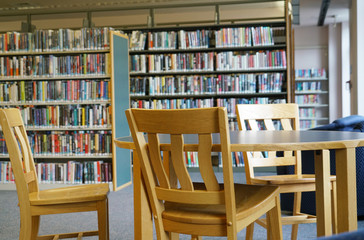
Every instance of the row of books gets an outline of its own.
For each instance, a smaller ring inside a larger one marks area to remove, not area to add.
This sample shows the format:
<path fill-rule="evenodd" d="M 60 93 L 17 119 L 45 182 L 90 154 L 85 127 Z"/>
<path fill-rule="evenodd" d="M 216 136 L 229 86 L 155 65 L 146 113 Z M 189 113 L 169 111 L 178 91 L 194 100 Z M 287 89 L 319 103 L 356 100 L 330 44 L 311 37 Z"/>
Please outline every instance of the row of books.
<path fill-rule="evenodd" d="M 299 116 L 300 118 L 305 117 L 316 117 L 316 109 L 314 108 L 300 108 L 299 111 Z"/>
<path fill-rule="evenodd" d="M 295 74 L 296 78 L 326 78 L 327 76 L 326 69 L 324 68 L 313 68 L 311 69 L 297 69 L 295 70 Z"/>
<path fill-rule="evenodd" d="M 186 165 L 188 167 L 199 167 L 198 154 L 197 152 L 184 152 L 184 156 Z M 243 167 L 244 165 L 242 152 L 233 152 L 232 155 L 232 163 L 233 167 Z M 218 155 L 219 167 L 222 167 L 221 158 L 222 160 L 221 154 L 219 151 Z"/>
<path fill-rule="evenodd" d="M 138 100 L 131 100 L 131 107 L 134 108 L 157 109 L 180 109 L 193 108 L 216 107 L 226 107 L 227 111 L 230 116 L 234 117 L 236 116 L 236 112 L 235 108 L 236 104 L 261 104 L 286 103 L 286 99 L 276 99 L 265 97 L 255 97 L 253 98 L 219 98 L 215 101 L 213 98 L 201 99 L 186 98 L 180 99 L 160 99 Z"/>
<path fill-rule="evenodd" d="M 114 29 L 107 27 L 102 28 L 84 28 L 76 30 L 69 29 L 45 30 L 36 30 L 31 33 L 9 32 L 0 34 L 0 52 L 32 52 L 55 51 L 87 50 L 105 49 L 110 46 L 109 32 Z"/>
<path fill-rule="evenodd" d="M 264 97 L 254 97 L 252 98 L 220 98 L 216 99 L 216 106 L 219 107 L 226 107 L 228 115 L 232 117 L 236 117 L 236 105 L 239 104 L 269 104 L 282 103 L 286 103 L 286 99 L 279 99 Z"/>
<path fill-rule="evenodd" d="M 28 132 L 28 138 L 33 154 L 43 156 L 60 156 L 87 155 L 91 156 L 92 155 L 109 156 L 112 151 L 112 142 L 111 131 L 53 131 L 45 132 Z M 6 154 L 8 153 L 3 136 L 0 136 L 0 154 Z"/>
<path fill-rule="evenodd" d="M 234 47 L 257 46 L 267 46 L 274 45 L 273 30 L 270 26 L 261 26 L 259 27 L 249 27 L 229 28 L 225 28 L 215 31 L 215 35 L 216 47 Z"/>
<path fill-rule="evenodd" d="M 244 162 L 243 153 L 241 152 L 232 152 L 232 166 L 235 167 L 243 167 L 245 166 Z M 222 160 L 221 152 L 218 152 L 218 165 L 221 169 L 223 167 Z M 236 130 L 238 130 L 237 128 Z"/>
<path fill-rule="evenodd" d="M 300 120 L 300 129 L 308 129 L 313 128 L 317 126 L 317 124 L 315 120 Z"/>
<path fill-rule="evenodd" d="M 262 74 L 236 74 L 218 75 L 217 77 L 211 76 L 192 75 L 190 76 L 172 76 L 150 77 L 138 77 L 130 79 L 130 94 L 133 96 L 143 96 L 147 95 L 151 96 L 166 95 L 186 95 L 207 94 L 240 93 L 256 93 L 281 92 L 284 77 L 284 73 L 266 73 Z"/>
<path fill-rule="evenodd" d="M 295 103 L 300 104 L 318 104 L 319 102 L 319 95 L 315 94 L 308 94 L 306 95 L 296 95 L 295 98 Z"/>
<path fill-rule="evenodd" d="M 111 85 L 109 80 L 65 80 L 43 81 L 33 81 L 12 81 L 0 82 L 0 101 L 4 102 L 21 103 L 28 102 L 32 103 L 37 102 L 73 102 L 71 101 L 80 102 L 85 101 L 110 100 L 111 91 L 110 90 Z"/>
<path fill-rule="evenodd" d="M 188 31 L 184 30 L 174 31 L 146 32 L 142 31 L 133 31 L 130 35 L 130 50 L 145 50 L 147 45 L 148 50 L 158 50 L 181 49 L 210 48 L 208 47 L 237 47 L 260 46 L 267 46 L 274 45 L 274 37 L 283 36 L 285 31 L 280 27 L 260 26 L 256 27 L 247 27 L 225 28 L 214 30 L 200 29 Z"/>
<path fill-rule="evenodd" d="M 212 52 L 206 53 L 187 53 L 165 54 L 155 54 L 146 56 L 144 55 L 131 55 L 131 72 L 134 73 L 156 72 L 156 73 L 161 72 L 191 71 L 213 71 L 214 68 L 213 63 L 214 55 Z"/>
<path fill-rule="evenodd" d="M 99 104 L 101 105 L 67 105 L 45 106 L 30 106 L 20 107 L 22 116 L 25 126 L 29 127 L 42 128 L 47 128 L 51 127 L 54 128 L 61 127 L 74 128 L 85 127 L 83 128 L 92 127 L 111 127 L 111 110 L 109 105 Z"/>
<path fill-rule="evenodd" d="M 8 56 L 0 57 L 0 77 L 27 77 L 42 76 L 46 77 L 55 76 L 76 76 L 89 74 L 96 75 L 102 75 L 109 74 L 108 66 L 109 54 L 101 53 L 92 54 L 86 53 L 81 54 L 71 55 L 62 55 L 58 56 L 54 55 L 48 55 L 14 56 L 10 57 Z"/>
<path fill-rule="evenodd" d="M 321 82 L 319 81 L 313 81 L 309 82 L 296 82 L 296 91 L 321 91 Z"/>
<path fill-rule="evenodd" d="M 300 104 L 318 104 L 319 102 L 319 95 L 315 94 L 308 94 L 306 95 L 296 95 L 295 98 L 295 103 Z"/>
<path fill-rule="evenodd" d="M 208 53 L 188 53 L 166 54 L 138 55 L 131 55 L 131 73 L 146 73 L 147 71 L 151 73 L 184 71 L 214 71 L 214 56 L 212 52 Z M 231 51 L 218 53 L 216 57 L 216 61 L 215 68 L 218 70 L 238 70 L 259 69 L 263 69 L 286 68 L 286 52 L 283 50 L 277 50 L 273 51 L 260 51 L 253 53 L 248 52 L 244 53 L 234 52 Z"/>
<path fill-rule="evenodd" d="M 183 109 L 196 108 L 213 107 L 214 105 L 214 100 L 213 98 L 203 99 L 183 98 L 185 99 L 160 99 L 138 100 L 131 100 L 131 108 L 135 108 L 156 109 Z"/>
<path fill-rule="evenodd" d="M 88 184 L 93 183 L 112 182 L 112 167 L 111 163 L 107 162 L 99 161 L 87 161 L 83 162 L 69 161 L 65 163 L 35 163 L 35 168 L 39 183 L 48 183 L 53 184 L 57 183 L 68 184 Z M 11 162 L 7 161 L 0 161 L 0 183 L 7 183 L 14 182 L 14 176 L 12 167 Z"/>
<path fill-rule="evenodd" d="M 209 48 L 210 39 L 210 30 L 201 29 L 203 30 L 189 31 L 182 30 L 178 31 L 171 31 L 153 32 L 149 32 L 147 37 L 148 41 L 148 50 L 153 50 L 184 49 L 205 48 Z M 144 48 L 140 48 L 137 50 L 144 50 Z M 144 46 L 142 42 L 139 46 Z M 145 35 L 145 33 L 140 33 Z M 145 38 L 142 39 L 145 40 Z"/>
<path fill-rule="evenodd" d="M 275 50 L 273 51 L 268 51 L 248 52 L 244 53 L 228 51 L 229 52 L 221 52 L 217 54 L 216 59 L 216 70 L 236 70 L 259 69 L 267 69 L 282 68 L 286 68 L 286 54 L 285 50 Z"/>

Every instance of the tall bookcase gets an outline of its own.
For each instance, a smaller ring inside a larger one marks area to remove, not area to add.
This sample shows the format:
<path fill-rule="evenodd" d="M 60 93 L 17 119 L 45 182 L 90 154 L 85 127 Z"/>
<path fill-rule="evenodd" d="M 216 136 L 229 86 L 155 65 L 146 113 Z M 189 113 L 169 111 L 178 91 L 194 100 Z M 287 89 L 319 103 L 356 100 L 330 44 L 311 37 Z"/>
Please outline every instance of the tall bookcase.
<path fill-rule="evenodd" d="M 193 108 L 217 106 L 225 106 L 228 110 L 232 129 L 237 129 L 236 123 L 235 105 L 239 103 L 268 103 L 289 102 L 290 88 L 288 69 L 290 68 L 287 55 L 286 23 L 282 22 L 266 22 L 260 23 L 180 27 L 168 28 L 156 28 L 133 31 L 130 35 L 132 45 L 130 50 L 131 66 L 130 74 L 131 78 L 131 106 L 141 108 Z"/>
<path fill-rule="evenodd" d="M 281 103 L 290 102 L 291 92 L 290 73 L 291 67 L 289 56 L 290 50 L 290 41 L 287 32 L 287 22 L 261 22 L 255 23 L 179 27 L 140 29 L 129 32 L 130 42 L 130 89 L 131 107 L 136 108 L 166 109 L 195 108 L 219 106 L 226 106 L 229 116 L 230 127 L 233 131 L 238 129 L 236 121 L 235 105 L 241 103 Z M 198 158 L 192 153 L 185 158 L 191 168 L 198 164 Z M 234 165 L 239 166 L 243 165 L 242 156 L 238 153 L 233 156 Z"/>
<path fill-rule="evenodd" d="M 20 109 L 26 126 L 31 146 L 37 166 L 40 181 L 46 183 L 65 183 L 69 184 L 107 182 L 113 182 L 114 189 L 131 181 L 130 166 L 130 157 L 127 153 L 123 152 L 117 154 L 113 142 L 121 124 L 123 128 L 127 127 L 122 116 L 115 117 L 116 113 L 129 108 L 129 102 L 118 102 L 119 95 L 125 95 L 128 100 L 128 91 L 121 89 L 115 92 L 115 87 L 128 81 L 128 38 L 107 28 L 85 28 L 80 30 L 61 29 L 57 30 L 38 30 L 33 33 L 21 33 L 13 32 L 0 35 L 0 104 L 2 108 L 15 107 Z M 3 138 L 1 144 L 1 177 L 1 182 L 11 182 L 11 170 L 5 145 Z M 117 158 L 122 159 L 126 170 L 121 176 L 116 175 L 116 170 L 121 171 L 117 164 Z M 129 158 L 129 165 L 124 162 Z"/>

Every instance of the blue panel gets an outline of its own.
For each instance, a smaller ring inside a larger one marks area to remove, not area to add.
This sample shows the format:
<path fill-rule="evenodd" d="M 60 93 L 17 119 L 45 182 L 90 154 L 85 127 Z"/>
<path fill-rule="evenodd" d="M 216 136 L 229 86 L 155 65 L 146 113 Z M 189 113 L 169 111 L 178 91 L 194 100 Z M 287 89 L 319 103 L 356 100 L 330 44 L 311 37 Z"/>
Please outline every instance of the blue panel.
<path fill-rule="evenodd" d="M 115 138 L 125 136 L 129 136 L 130 132 L 125 114 L 125 110 L 129 108 L 129 77 L 128 54 L 128 39 L 118 35 L 112 34 L 113 42 L 113 59 L 114 67 L 113 65 L 114 77 L 114 87 L 113 91 L 114 97 L 114 105 L 115 113 L 113 113 L 115 117 L 115 122 L 114 133 Z M 130 150 L 120 148 L 116 147 L 116 166 L 114 166 L 116 169 L 116 183 L 117 187 L 121 186 L 131 181 L 131 171 Z"/>

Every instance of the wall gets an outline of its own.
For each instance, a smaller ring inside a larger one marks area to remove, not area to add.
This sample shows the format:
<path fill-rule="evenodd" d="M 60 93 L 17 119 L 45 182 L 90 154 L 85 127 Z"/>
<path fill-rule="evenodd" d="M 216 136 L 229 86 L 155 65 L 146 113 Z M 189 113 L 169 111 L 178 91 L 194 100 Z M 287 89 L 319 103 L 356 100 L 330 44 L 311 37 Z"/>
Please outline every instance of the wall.
<path fill-rule="evenodd" d="M 199 23 L 206 24 L 207 22 L 214 23 L 218 18 L 221 23 L 227 23 L 238 22 L 247 19 L 255 19 L 263 17 L 270 18 L 284 17 L 284 1 L 279 2 L 224 5 L 219 5 L 219 15 L 215 15 L 215 5 L 208 6 L 159 8 L 155 8 L 152 12 L 148 9 L 123 10 L 107 11 L 100 11 L 90 12 L 92 23 L 97 27 L 107 26 L 118 27 L 144 27 L 148 26 L 148 19 L 150 15 L 154 15 L 154 23 L 158 26 L 176 25 L 176 23 L 193 24 Z M 38 29 L 76 28 L 83 28 L 83 22 L 87 20 L 88 12 L 82 12 L 82 13 L 31 15 L 31 23 Z M 27 22 L 27 16 L 16 16 L 12 17 L 0 17 L 0 32 L 13 31 L 21 31 L 21 22 Z"/>
<path fill-rule="evenodd" d="M 328 27 L 322 27 L 312 26 L 306 27 L 294 26 L 295 34 L 294 38 L 295 46 L 295 68 L 299 68 L 303 69 L 308 68 L 328 68 L 328 54 L 327 50 L 328 44 Z"/>

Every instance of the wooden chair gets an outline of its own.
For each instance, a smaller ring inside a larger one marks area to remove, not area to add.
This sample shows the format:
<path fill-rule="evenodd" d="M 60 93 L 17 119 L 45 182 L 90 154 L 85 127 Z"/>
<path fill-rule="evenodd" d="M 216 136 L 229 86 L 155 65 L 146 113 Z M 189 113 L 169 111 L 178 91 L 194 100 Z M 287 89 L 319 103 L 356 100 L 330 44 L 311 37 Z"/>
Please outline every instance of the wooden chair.
<path fill-rule="evenodd" d="M 80 239 L 84 236 L 93 236 L 98 235 L 100 239 L 106 240 L 109 239 L 108 220 L 108 197 L 109 187 L 107 183 L 103 184 L 83 185 L 52 189 L 40 191 L 33 158 L 26 132 L 19 109 L 4 109 L 0 110 L 0 122 L 5 138 L 15 179 L 20 209 L 20 231 L 19 240 L 34 239 L 38 239 L 45 240 L 49 239 L 76 238 Z M 98 219 L 98 231 L 83 232 L 38 236 L 38 231 L 40 223 L 40 215 L 80 212 L 97 211 Z"/>
<path fill-rule="evenodd" d="M 137 152 L 141 161 L 141 167 L 156 228 L 157 238 L 161 240 L 170 239 L 178 239 L 178 233 L 192 235 L 194 239 L 201 239 L 200 236 L 227 236 L 229 240 L 237 238 L 237 233 L 267 212 L 271 220 L 268 225 L 272 232 L 274 239 L 282 239 L 282 235 L 280 215 L 279 190 L 277 186 L 257 186 L 237 184 L 233 184 L 233 177 L 230 141 L 227 116 L 225 108 L 204 108 L 203 109 L 161 110 L 131 109 L 126 111 L 127 117 Z M 183 151 L 192 151 L 198 148 L 198 155 L 199 168 L 203 183 L 193 183 L 187 169 Z M 221 151 L 222 155 L 224 183 L 219 184 L 212 167 L 211 154 L 215 151 Z M 182 134 L 198 134 L 198 143 L 192 144 L 185 144 L 189 136 Z M 219 133 L 217 136 L 221 143 L 221 147 L 212 142 L 212 133 Z M 168 134 L 171 144 L 163 144 L 160 134 Z M 147 132 L 148 144 L 144 137 Z"/>
<path fill-rule="evenodd" d="M 315 175 L 302 174 L 301 155 L 301 151 L 285 151 L 280 155 L 273 151 L 263 153 L 261 152 L 243 152 L 245 166 L 246 180 L 248 184 L 256 184 L 275 185 L 280 186 L 280 193 L 294 193 L 294 197 L 293 216 L 282 217 L 282 225 L 288 225 L 292 224 L 292 228 L 291 239 L 297 239 L 298 224 L 303 223 L 311 223 L 316 222 L 316 217 L 311 215 L 300 213 L 302 192 L 309 191 L 315 191 Z M 236 108 L 239 130 L 247 131 L 247 129 L 252 131 L 267 130 L 271 131 L 278 130 L 299 130 L 299 117 L 297 104 L 237 104 Z M 254 168 L 269 166 L 294 166 L 294 174 L 284 175 L 262 176 L 256 176 L 254 173 Z M 336 217 L 336 176 L 331 176 L 332 210 L 333 232 L 337 234 Z M 253 233 L 253 223 L 247 230 L 250 237 Z M 267 226 L 264 220 L 260 220 L 256 222 L 265 227 Z"/>

